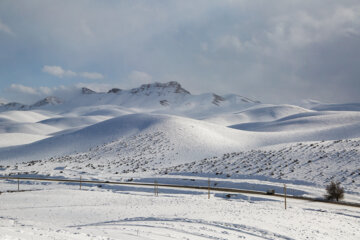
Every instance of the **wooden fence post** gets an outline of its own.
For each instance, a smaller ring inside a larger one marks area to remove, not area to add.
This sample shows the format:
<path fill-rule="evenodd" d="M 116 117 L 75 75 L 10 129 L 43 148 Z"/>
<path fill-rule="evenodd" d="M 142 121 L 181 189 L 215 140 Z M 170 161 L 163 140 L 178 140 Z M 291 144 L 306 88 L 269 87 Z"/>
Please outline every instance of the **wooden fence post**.
<path fill-rule="evenodd" d="M 156 179 L 154 182 L 154 195 L 157 196 L 158 196 L 158 192 L 159 194 L 158 189 L 158 183 Z"/>
<path fill-rule="evenodd" d="M 287 208 L 287 198 L 286 193 L 287 195 L 286 190 L 286 184 L 284 184 L 284 197 L 285 211 Z"/>
<path fill-rule="evenodd" d="M 208 199 L 210 199 L 210 178 L 208 178 Z"/>
<path fill-rule="evenodd" d="M 157 189 L 159 189 L 158 182 L 156 182 L 156 193 L 157 197 L 159 194 L 159 190 Z"/>

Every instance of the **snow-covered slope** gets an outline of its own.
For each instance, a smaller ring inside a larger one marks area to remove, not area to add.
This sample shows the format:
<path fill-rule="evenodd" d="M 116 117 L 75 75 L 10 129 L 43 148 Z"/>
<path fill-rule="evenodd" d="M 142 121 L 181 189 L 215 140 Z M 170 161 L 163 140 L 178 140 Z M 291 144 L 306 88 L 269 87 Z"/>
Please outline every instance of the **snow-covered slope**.
<path fill-rule="evenodd" d="M 253 175 L 311 182 L 322 185 L 339 175 L 351 190 L 359 191 L 356 166 L 359 162 L 360 114 L 358 104 L 328 105 L 312 101 L 308 108 L 291 105 L 263 104 L 255 100 L 233 94 L 221 96 L 211 93 L 193 95 L 175 82 L 147 84 L 130 90 L 112 89 L 107 92 L 99 93 L 87 88 L 79 89 L 78 93 L 68 98 L 61 96 L 46 98 L 33 105 L 22 105 L 16 110 L 11 110 L 5 105 L 0 106 L 0 165 L 6 166 L 0 173 L 9 174 L 20 171 L 41 174 L 59 174 L 58 167 L 66 175 L 68 170 L 76 175 L 80 172 L 109 176 L 116 173 L 161 174 L 183 172 L 180 174 L 221 172 L 231 175 Z M 316 168 L 320 171 L 323 166 L 328 166 L 327 170 L 322 171 L 322 177 L 309 170 Z M 336 156 L 346 150 L 352 153 L 336 160 Z M 330 143 L 343 139 L 347 144 L 338 144 L 334 146 Z M 279 165 L 287 165 L 280 173 L 277 169 Z M 299 148 L 313 144 L 318 147 Z M 28 161 L 37 161 L 28 166 Z M 11 109 L 16 108 L 16 103 Z"/>
<path fill-rule="evenodd" d="M 360 111 L 360 103 L 345 103 L 341 104 L 335 103 L 324 103 L 316 101 L 310 100 L 306 100 L 308 101 L 305 101 L 304 105 L 309 108 L 318 111 Z"/>
<path fill-rule="evenodd" d="M 41 140 L 47 138 L 49 134 L 51 134 L 60 130 L 59 128 L 39 123 L 40 121 L 54 117 L 56 115 L 41 111 L 7 111 L 0 113 L 0 147 L 12 146 L 26 144 Z"/>
<path fill-rule="evenodd" d="M 273 121 L 285 117 L 301 113 L 314 112 L 311 110 L 300 107 L 292 105 L 282 105 L 260 104 L 256 105 L 237 112 L 223 113 L 219 113 L 212 116 L 204 119 L 204 120 L 226 126 L 243 123 L 260 122 L 264 122 Z"/>
<path fill-rule="evenodd" d="M 45 119 L 49 119 L 49 118 L 54 116 L 54 114 L 49 113 L 51 112 L 37 111 L 8 111 L 0 113 L 0 119 L 7 119 L 18 122 L 30 122 L 34 123 Z"/>
<path fill-rule="evenodd" d="M 230 126 L 230 127 L 243 130 L 252 131 L 273 132 L 296 131 L 300 132 L 299 134 L 306 132 L 316 133 L 320 137 L 323 132 L 326 135 L 324 139 L 336 139 L 357 137 L 358 135 L 360 112 L 306 112 L 288 116 L 274 121 L 244 123 Z"/>
<path fill-rule="evenodd" d="M 167 146 L 177 150 L 167 153 L 171 155 L 178 155 L 176 157 L 172 156 L 171 159 L 181 161 L 195 159 L 207 156 L 221 152 L 226 152 L 247 147 L 254 147 L 259 145 L 256 138 L 251 139 L 253 134 L 236 130 L 197 120 L 187 118 L 163 115 L 143 114 L 131 114 L 126 116 L 117 117 L 91 125 L 76 131 L 59 135 L 37 142 L 27 145 L 12 148 L 0 149 L 0 158 L 5 159 L 8 161 L 15 160 L 20 161 L 41 159 L 53 156 L 60 156 L 77 152 L 85 151 L 92 147 L 115 141 L 122 140 L 126 141 L 127 139 L 137 135 L 152 134 L 156 132 L 161 133 L 168 139 Z M 147 139 L 151 145 L 151 138 Z M 66 120 L 60 119 L 62 123 Z M 144 142 L 140 142 L 137 144 L 144 144 Z M 30 156 L 26 153 L 32 152 Z M 51 120 L 45 120 L 46 123 Z M 51 121 L 56 121 L 57 119 Z"/>
<path fill-rule="evenodd" d="M 191 172 L 200 174 L 205 173 L 210 173 L 229 177 L 238 175 L 255 176 L 262 176 L 275 179 L 283 179 L 295 181 L 300 180 L 306 181 L 311 184 L 323 186 L 332 181 L 341 181 L 348 191 L 360 193 L 360 169 L 359 165 L 360 153 L 360 138 L 355 139 L 299 143 L 293 144 L 283 144 L 275 146 L 261 148 L 256 150 L 245 151 L 228 153 L 221 156 L 216 156 L 209 158 L 163 169 L 162 171 L 173 172 Z"/>
<path fill-rule="evenodd" d="M 271 122 L 239 124 L 230 128 L 215 124 L 193 119 L 168 115 L 142 114 L 129 114 L 99 122 L 99 118 L 86 118 L 82 117 L 74 118 L 55 118 L 44 120 L 32 126 L 41 131 L 40 126 L 48 126 L 43 132 L 53 133 L 55 129 L 63 130 L 67 127 L 85 127 L 66 133 L 60 134 L 44 140 L 27 145 L 4 149 L 0 149 L 0 158 L 10 160 L 14 159 L 18 161 L 33 160 L 85 151 L 92 147 L 120 140 L 125 140 L 130 137 L 141 134 L 151 134 L 155 132 L 162 133 L 168 140 L 168 146 L 175 145 L 177 156 L 173 157 L 174 152 L 168 152 L 166 156 L 172 164 L 176 160 L 185 161 L 228 152 L 277 144 L 303 141 L 330 140 L 352 137 L 360 137 L 360 113 L 351 113 L 338 115 L 334 113 L 330 114 L 315 114 L 311 112 L 310 116 L 296 115 Z M 26 154 L 31 151 L 31 155 Z M 29 124 L 25 126 L 30 128 Z"/>

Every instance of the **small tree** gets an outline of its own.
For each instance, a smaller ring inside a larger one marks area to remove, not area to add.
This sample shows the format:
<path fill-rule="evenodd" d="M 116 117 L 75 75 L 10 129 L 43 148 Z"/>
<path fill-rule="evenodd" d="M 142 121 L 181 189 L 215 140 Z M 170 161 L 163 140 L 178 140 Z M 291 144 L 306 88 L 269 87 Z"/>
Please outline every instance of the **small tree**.
<path fill-rule="evenodd" d="M 340 186 L 340 182 L 336 182 L 332 181 L 326 188 L 327 194 L 325 196 L 327 200 L 331 200 L 336 199 L 336 201 L 339 201 L 339 199 L 343 199 L 344 197 L 344 188 Z"/>

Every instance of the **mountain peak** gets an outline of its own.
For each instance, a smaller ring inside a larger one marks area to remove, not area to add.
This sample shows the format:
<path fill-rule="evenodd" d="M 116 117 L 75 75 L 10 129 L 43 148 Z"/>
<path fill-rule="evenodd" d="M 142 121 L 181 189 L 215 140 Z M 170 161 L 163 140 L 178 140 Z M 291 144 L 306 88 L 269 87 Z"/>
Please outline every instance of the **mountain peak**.
<path fill-rule="evenodd" d="M 122 89 L 117 88 L 113 88 L 111 89 L 106 93 L 117 93 L 122 91 Z"/>
<path fill-rule="evenodd" d="M 17 102 L 9 102 L 11 103 L 7 103 L 0 106 L 3 107 L 4 110 L 23 110 L 27 109 L 28 106 Z"/>
<path fill-rule="evenodd" d="M 166 95 L 169 93 L 178 93 L 186 95 L 189 94 L 190 96 L 190 92 L 184 89 L 179 83 L 175 81 L 170 81 L 172 82 L 162 83 L 157 82 L 149 84 L 144 84 L 139 87 L 140 88 L 135 88 L 131 89 L 131 93 L 134 94 L 142 94 L 149 95 L 153 93 L 155 93 L 159 95 L 159 96 Z"/>
<path fill-rule="evenodd" d="M 81 91 L 82 91 L 82 94 L 92 94 L 96 93 L 96 92 L 88 88 L 84 87 L 83 87 Z"/>
<path fill-rule="evenodd" d="M 30 106 L 33 107 L 40 107 L 46 105 L 57 105 L 63 103 L 61 102 L 63 101 L 58 98 L 53 96 L 49 96 L 39 101 L 32 105 Z"/>

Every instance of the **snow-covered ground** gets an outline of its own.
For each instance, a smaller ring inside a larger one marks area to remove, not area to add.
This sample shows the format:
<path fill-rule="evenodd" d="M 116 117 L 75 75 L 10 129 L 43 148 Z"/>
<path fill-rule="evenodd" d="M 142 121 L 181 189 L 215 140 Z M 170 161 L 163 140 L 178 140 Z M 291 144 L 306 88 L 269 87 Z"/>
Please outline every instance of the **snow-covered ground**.
<path fill-rule="evenodd" d="M 262 197 L 247 195 L 233 195 L 228 199 L 225 193 L 212 194 L 209 200 L 206 193 L 186 191 L 159 189 L 159 196 L 155 197 L 151 189 L 145 189 L 132 191 L 128 189 L 102 189 L 96 186 L 88 187 L 79 190 L 77 185 L 40 185 L 32 186 L 33 191 L 1 194 L 0 219 L 1 239 L 360 239 L 360 208 L 338 206 L 329 204 L 308 202 L 288 199 L 286 211 L 282 199 L 272 197 Z M 16 189 L 16 183 L 11 185 Z M 3 181 L 0 186 L 4 187 Z"/>
<path fill-rule="evenodd" d="M 193 95 L 176 82 L 147 84 L 130 90 L 111 89 L 108 93 L 97 93 L 85 88 L 65 100 L 59 96 L 46 98 L 32 105 L 9 103 L 0 106 L 0 176 L 11 175 L 79 179 L 77 178 L 120 181 L 154 182 L 185 185 L 206 186 L 209 177 L 213 186 L 265 191 L 272 189 L 281 194 L 284 182 L 288 187 L 288 194 L 321 198 L 325 195 L 325 186 L 332 181 L 340 181 L 345 190 L 345 201 L 360 203 L 360 119 L 359 104 L 325 104 L 310 100 L 301 106 L 267 104 L 234 94 L 222 96 L 212 93 Z M 73 185 L 21 182 L 21 188 L 37 191 L 1 194 L 0 228 L 3 239 L 108 239 L 167 239 L 171 238 L 188 239 L 235 239 L 239 238 L 292 239 L 359 239 L 359 231 L 352 226 L 359 226 L 359 210 L 355 208 L 334 206 L 326 204 L 293 201 L 288 210 L 283 211 L 281 201 L 277 199 L 242 196 L 227 199 L 220 193 L 208 200 L 202 194 L 186 191 L 167 190 L 156 199 L 151 195 L 152 189 L 102 187 L 87 186 L 87 191 L 78 191 Z M 0 191 L 13 190 L 15 182 L 0 180 Z"/>

